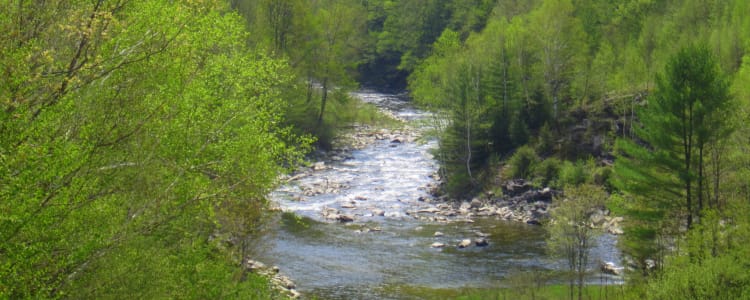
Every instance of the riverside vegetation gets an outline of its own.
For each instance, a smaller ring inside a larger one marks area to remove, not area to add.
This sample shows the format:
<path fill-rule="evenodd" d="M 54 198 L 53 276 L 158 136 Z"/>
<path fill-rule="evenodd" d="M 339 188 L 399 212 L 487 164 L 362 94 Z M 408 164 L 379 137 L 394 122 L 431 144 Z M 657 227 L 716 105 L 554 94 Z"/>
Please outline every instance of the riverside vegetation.
<path fill-rule="evenodd" d="M 532 298 L 603 297 L 582 284 L 592 211 L 607 210 L 626 219 L 620 246 L 631 260 L 625 284 L 603 298 L 750 299 L 750 216 L 750 88 L 750 3 L 742 0 L 631 0 L 612 2 L 585 0 L 361 0 L 186 0 L 182 1 L 112 0 L 31 1 L 15 0 L 0 3 L 0 245 L 0 298 L 283 298 L 265 278 L 242 266 L 254 237 L 269 213 L 266 198 L 281 176 L 300 166 L 312 148 L 329 148 L 338 130 L 353 122 L 382 122 L 375 108 L 353 100 L 347 93 L 361 84 L 393 89 L 408 89 L 416 104 L 434 112 L 443 193 L 450 199 L 469 199 L 481 193 L 501 196 L 501 185 L 522 179 L 540 190 L 547 187 L 563 193 L 552 201 L 554 220 L 549 222 L 549 250 L 564 255 L 571 286 L 537 286 L 495 291 L 417 291 L 415 296 L 486 298 L 512 295 Z"/>

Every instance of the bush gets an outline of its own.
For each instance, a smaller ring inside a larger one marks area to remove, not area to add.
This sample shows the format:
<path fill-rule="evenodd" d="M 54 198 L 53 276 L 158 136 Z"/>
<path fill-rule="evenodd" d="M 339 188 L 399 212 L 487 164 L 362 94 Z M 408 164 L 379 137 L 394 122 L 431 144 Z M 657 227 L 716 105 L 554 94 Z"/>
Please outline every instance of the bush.
<path fill-rule="evenodd" d="M 542 186 L 556 186 L 560 171 L 562 162 L 558 159 L 553 157 L 545 160 L 538 164 L 534 169 L 534 174 L 536 178 Z"/>
<path fill-rule="evenodd" d="M 739 257 L 732 255 L 723 255 L 716 257 L 711 257 L 700 262 L 690 262 L 686 257 L 682 257 L 683 262 L 676 262 L 667 267 L 658 278 L 649 283 L 648 291 L 652 299 L 750 299 L 750 275 L 747 271 L 747 258 Z"/>
<path fill-rule="evenodd" d="M 596 167 L 593 172 L 592 175 L 592 179 L 594 184 L 607 187 L 608 189 L 610 188 L 609 183 L 609 178 L 611 177 L 613 170 L 612 172 L 612 167 L 606 166 L 602 167 Z"/>
<path fill-rule="evenodd" d="M 508 162 L 508 170 L 507 177 L 513 179 L 531 179 L 532 171 L 537 163 L 539 162 L 539 158 L 531 147 L 527 146 L 524 146 L 517 149 L 515 153 L 511 157 Z"/>
<path fill-rule="evenodd" d="M 585 172 L 584 165 L 583 161 L 580 160 L 575 163 L 569 161 L 565 161 L 562 165 L 559 176 L 559 186 L 576 186 L 585 183 L 587 178 L 587 173 Z"/>

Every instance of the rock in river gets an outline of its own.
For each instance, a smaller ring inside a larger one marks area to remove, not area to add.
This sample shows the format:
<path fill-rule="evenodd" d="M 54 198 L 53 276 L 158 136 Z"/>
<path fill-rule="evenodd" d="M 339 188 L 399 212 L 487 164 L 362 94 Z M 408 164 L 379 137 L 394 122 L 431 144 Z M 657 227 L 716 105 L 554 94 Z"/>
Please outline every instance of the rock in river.
<path fill-rule="evenodd" d="M 614 263 L 610 262 L 603 262 L 600 267 L 600 269 L 602 273 L 614 275 L 618 276 L 621 275 L 624 268 L 616 266 Z"/>
<path fill-rule="evenodd" d="M 326 167 L 325 162 L 324 162 L 320 161 L 322 162 L 317 162 L 312 165 L 312 169 L 315 171 L 318 171 L 326 169 Z"/>
<path fill-rule="evenodd" d="M 343 223 L 350 222 L 354 221 L 354 218 L 352 216 L 348 215 L 341 214 L 343 215 L 338 215 L 338 221 L 342 222 Z"/>
<path fill-rule="evenodd" d="M 431 246 L 433 248 L 440 248 L 445 247 L 445 244 L 444 243 L 436 242 L 434 243 L 432 243 Z"/>
<path fill-rule="evenodd" d="M 479 238 L 475 239 L 475 245 L 481 247 L 488 246 L 489 243 L 488 242 L 485 238 Z"/>
<path fill-rule="evenodd" d="M 458 248 L 465 248 L 470 246 L 471 244 L 471 240 L 467 239 L 464 239 L 458 244 Z"/>

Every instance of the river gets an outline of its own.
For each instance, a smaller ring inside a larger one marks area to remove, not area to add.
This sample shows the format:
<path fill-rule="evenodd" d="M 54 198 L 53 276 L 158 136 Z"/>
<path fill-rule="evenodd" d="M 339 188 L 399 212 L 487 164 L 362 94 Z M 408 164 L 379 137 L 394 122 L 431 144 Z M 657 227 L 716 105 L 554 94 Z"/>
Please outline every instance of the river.
<path fill-rule="evenodd" d="M 283 273 L 296 282 L 297 289 L 304 295 L 327 299 L 394 299 L 418 297 L 413 295 L 407 297 L 402 291 L 423 288 L 431 289 L 486 288 L 502 286 L 510 276 L 519 272 L 533 270 L 548 272 L 564 267 L 561 261 L 549 258 L 545 252 L 545 229 L 539 226 L 499 220 L 492 217 L 472 218 L 472 222 L 442 222 L 415 217 L 414 211 L 431 208 L 438 204 L 427 194 L 427 187 L 436 184 L 434 176 L 439 166 L 429 151 L 438 146 L 435 140 L 419 138 L 417 130 L 404 133 L 407 137 L 395 141 L 388 137 L 381 137 L 362 149 L 350 151 L 342 158 L 327 162 L 324 168 L 282 186 L 270 195 L 272 200 L 285 212 L 272 222 L 255 250 L 257 258 L 266 263 L 279 266 Z M 430 115 L 412 107 L 405 96 L 363 91 L 353 95 L 417 126 Z M 618 261 L 620 255 L 613 236 L 602 235 L 591 255 L 591 261 Z M 473 246 L 461 249 L 455 246 L 463 239 L 473 239 L 484 235 L 490 244 L 484 247 Z M 325 210 L 335 211 L 355 217 L 354 222 L 343 223 L 326 219 Z M 602 277 L 596 273 L 589 280 L 593 283 Z M 446 244 L 441 248 L 430 247 L 435 242 Z M 617 278 L 606 277 L 611 282 L 618 282 Z"/>

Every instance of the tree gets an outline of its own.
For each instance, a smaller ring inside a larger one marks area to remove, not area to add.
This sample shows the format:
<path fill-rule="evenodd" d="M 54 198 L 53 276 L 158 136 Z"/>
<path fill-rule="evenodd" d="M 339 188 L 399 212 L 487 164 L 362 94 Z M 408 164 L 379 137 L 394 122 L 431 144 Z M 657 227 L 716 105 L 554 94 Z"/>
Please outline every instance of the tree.
<path fill-rule="evenodd" d="M 724 138 L 731 132 L 731 126 L 726 121 L 732 105 L 728 83 L 722 75 L 710 51 L 705 46 L 690 46 L 682 49 L 668 61 L 663 74 L 657 76 L 657 87 L 646 106 L 637 112 L 642 125 L 635 129 L 636 136 L 644 143 L 622 139 L 617 142 L 617 146 L 620 150 L 615 168 L 620 189 L 648 199 L 657 207 L 675 210 L 685 216 L 685 225 L 690 228 L 703 207 L 706 188 L 705 173 L 706 168 L 707 146 Z"/>
<path fill-rule="evenodd" d="M 565 96 L 565 89 L 569 87 L 572 81 L 576 76 L 583 61 L 581 54 L 586 52 L 587 38 L 580 20 L 574 16 L 574 8 L 570 0 L 548 0 L 543 2 L 541 6 L 530 15 L 530 21 L 533 28 L 532 30 L 540 46 L 541 61 L 540 72 L 543 76 L 546 95 L 551 98 L 553 114 L 553 121 L 558 122 L 561 102 Z"/>
<path fill-rule="evenodd" d="M 602 206 L 607 198 L 606 192 L 601 187 L 583 184 L 585 185 L 566 187 L 564 198 L 556 198 L 557 206 L 551 213 L 552 223 L 549 227 L 548 249 L 551 255 L 564 258 L 571 276 L 569 281 L 570 289 L 570 299 L 574 299 L 574 285 L 577 285 L 578 300 L 582 299 L 584 277 L 587 271 L 590 250 L 595 245 L 594 237 L 595 231 L 590 225 L 590 216 L 593 210 Z"/>
<path fill-rule="evenodd" d="M 282 124 L 281 86 L 294 79 L 286 63 L 260 54 L 246 46 L 247 33 L 239 16 L 228 11 L 223 2 L 101 1 L 7 1 L 0 3 L 0 44 L 3 49 L 0 66 L 5 75 L 0 81 L 0 269 L 0 298 L 109 298 L 126 295 L 138 298 L 217 298 L 264 293 L 241 277 L 242 242 L 228 245 L 224 241 L 240 241 L 256 229 L 275 177 L 303 155 L 294 145 L 308 145 L 308 141 L 294 137 Z M 28 27 L 5 20 L 22 20 Z"/>

